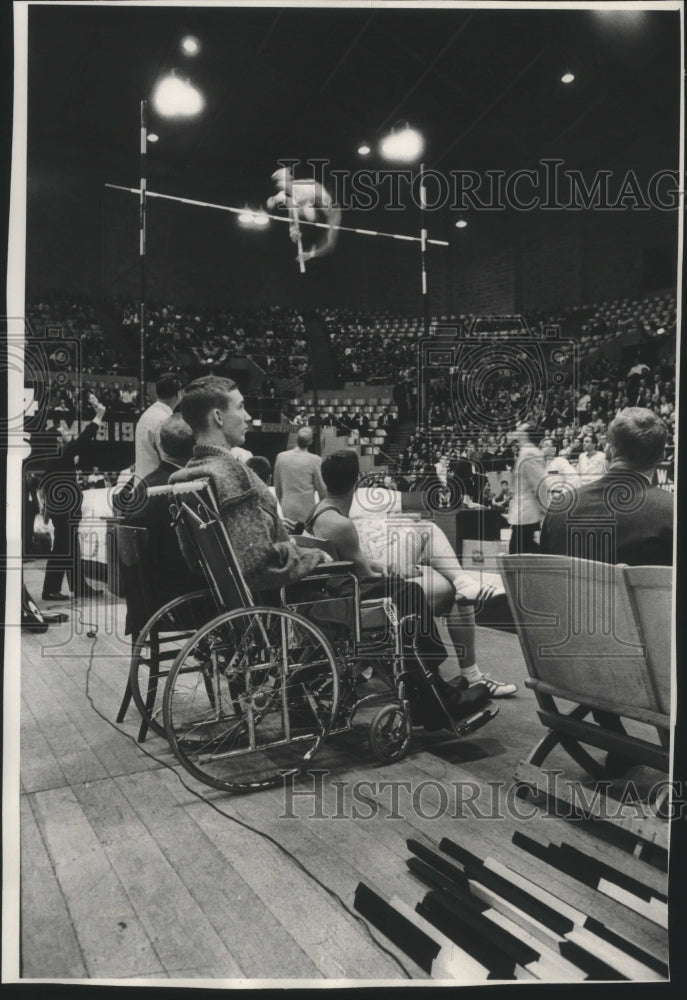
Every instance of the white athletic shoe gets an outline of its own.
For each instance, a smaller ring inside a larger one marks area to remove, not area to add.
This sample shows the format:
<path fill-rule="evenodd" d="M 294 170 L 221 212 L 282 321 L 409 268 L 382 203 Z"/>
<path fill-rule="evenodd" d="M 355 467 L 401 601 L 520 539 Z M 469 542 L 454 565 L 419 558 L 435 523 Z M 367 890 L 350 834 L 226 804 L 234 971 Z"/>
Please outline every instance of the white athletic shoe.
<path fill-rule="evenodd" d="M 484 603 L 494 598 L 505 594 L 505 589 L 499 585 L 493 585 L 488 583 L 482 584 L 477 580 L 466 577 L 464 578 L 458 578 L 454 580 L 454 585 L 456 589 L 456 602 L 459 604 L 479 604 Z"/>
<path fill-rule="evenodd" d="M 501 698 L 510 696 L 516 693 L 518 689 L 517 685 L 513 683 L 508 683 L 496 680 L 483 673 L 480 677 L 470 683 L 470 687 L 476 684 L 485 684 L 489 691 L 490 697 L 495 698 Z"/>

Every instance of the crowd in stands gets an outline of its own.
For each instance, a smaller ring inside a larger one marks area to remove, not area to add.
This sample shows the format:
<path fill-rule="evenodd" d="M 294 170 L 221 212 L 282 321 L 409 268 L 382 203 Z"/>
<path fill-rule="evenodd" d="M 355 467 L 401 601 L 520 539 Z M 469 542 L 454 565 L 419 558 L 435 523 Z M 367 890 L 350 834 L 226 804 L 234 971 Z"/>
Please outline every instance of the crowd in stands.
<path fill-rule="evenodd" d="M 625 406 L 640 405 L 655 410 L 669 423 L 669 457 L 673 453 L 675 393 L 674 372 L 676 317 L 675 293 L 669 292 L 635 300 L 626 299 L 526 316 L 530 332 L 537 333 L 558 322 L 564 335 L 579 346 L 578 385 L 550 383 L 535 393 L 525 377 L 505 372 L 482 387 L 480 406 L 486 415 L 475 432 L 457 432 L 453 398 L 465 398 L 467 387 L 460 384 L 461 373 L 433 382 L 424 434 L 414 435 L 400 455 L 399 468 L 405 471 L 434 464 L 443 455 L 495 463 L 504 468 L 512 461 L 506 430 L 517 420 L 528 419 L 552 436 L 560 453 L 574 459 L 581 451 L 585 434 L 592 432 L 602 448 L 607 423 Z M 279 379 L 296 379 L 306 371 L 308 361 L 303 319 L 298 310 L 271 306 L 253 310 L 188 309 L 171 304 L 147 307 L 147 361 L 152 379 L 162 370 L 177 372 L 189 378 L 210 372 L 222 374 L 230 358 L 250 358 L 264 371 L 263 393 L 274 396 Z M 149 401 L 138 401 L 135 365 L 128 365 L 105 336 L 94 305 L 82 296 L 46 291 L 26 307 L 30 330 L 39 335 L 62 329 L 62 337 L 80 340 L 84 381 L 79 391 L 73 382 L 54 386 L 53 417 L 69 421 L 75 414 L 89 419 L 88 396 L 94 391 L 113 415 L 137 414 Z M 367 313 L 331 308 L 318 311 L 336 357 L 339 379 L 366 382 L 383 379 L 396 385 L 402 414 L 413 413 L 417 374 L 417 340 L 424 334 L 421 319 L 387 312 Z M 111 299 L 107 307 L 118 323 L 122 343 L 137 344 L 139 313 L 136 303 Z M 467 315 L 441 315 L 435 321 L 506 341 L 523 328 L 482 329 L 484 322 Z M 353 407 L 342 413 L 320 412 L 320 423 L 366 436 L 365 413 Z M 287 414 L 296 424 L 314 421 L 314 408 L 293 404 Z M 396 414 L 385 414 L 377 423 L 386 436 L 396 427 Z M 107 385 L 96 377 L 105 374 L 118 377 Z M 626 359 L 629 351 L 635 360 L 631 368 Z"/>
<path fill-rule="evenodd" d="M 293 379 L 301 375 L 307 366 L 307 349 L 303 318 L 297 310 L 277 306 L 246 310 L 182 307 L 172 304 L 148 304 L 146 308 L 146 340 L 148 373 L 154 380 L 162 370 L 182 372 L 189 377 L 197 377 L 210 371 L 219 372 L 231 357 L 251 358 L 267 375 Z M 121 299 L 111 299 L 104 304 L 103 311 L 115 318 L 114 343 L 108 343 L 98 311 L 92 302 L 83 296 L 54 290 L 43 292 L 27 305 L 28 335 L 72 338 L 80 342 L 82 371 L 88 375 L 134 375 L 139 334 L 140 313 L 138 303 Z"/>
<path fill-rule="evenodd" d="M 478 430 L 456 429 L 457 422 L 452 399 L 461 400 L 460 387 L 452 389 L 447 378 L 433 385 L 428 427 L 413 435 L 399 456 L 398 470 L 407 473 L 432 467 L 444 456 L 448 461 L 459 458 L 482 463 L 486 468 L 505 469 L 513 462 L 513 454 L 507 431 L 519 420 L 526 420 L 552 439 L 560 456 L 574 462 L 582 452 L 585 438 L 590 436 L 600 452 L 605 448 L 608 423 L 626 408 L 637 406 L 650 409 L 663 419 L 668 428 L 666 460 L 672 463 L 674 459 L 676 375 L 672 364 L 659 361 L 650 367 L 638 353 L 630 366 L 619 362 L 614 364 L 600 358 L 581 362 L 579 385 L 552 385 L 529 396 L 529 387 L 522 379 L 496 380 L 485 390 L 484 405 L 493 415 L 493 421 L 483 420 Z"/>
<path fill-rule="evenodd" d="M 174 371 L 196 377 L 210 372 L 221 373 L 231 357 L 244 357 L 252 360 L 268 375 L 290 378 L 299 376 L 307 367 L 307 347 L 304 337 L 304 325 L 302 317 L 297 310 L 275 306 L 241 311 L 204 308 L 180 308 L 173 304 L 149 306 L 146 311 L 148 361 L 151 367 L 151 376 L 156 377 L 161 371 Z M 125 336 L 139 335 L 139 311 L 137 303 L 118 303 L 122 331 Z"/>
<path fill-rule="evenodd" d="M 64 383 L 53 380 L 50 387 L 50 406 L 46 415 L 56 427 L 63 421 L 70 426 L 76 420 L 92 420 L 94 410 L 89 398 L 93 393 L 105 405 L 110 416 L 124 421 L 128 416 L 133 420 L 140 410 L 137 383 L 127 380 L 107 382 L 90 378 L 84 380 L 80 389 L 72 379 Z M 149 403 L 147 395 L 143 400 L 146 407 Z"/>

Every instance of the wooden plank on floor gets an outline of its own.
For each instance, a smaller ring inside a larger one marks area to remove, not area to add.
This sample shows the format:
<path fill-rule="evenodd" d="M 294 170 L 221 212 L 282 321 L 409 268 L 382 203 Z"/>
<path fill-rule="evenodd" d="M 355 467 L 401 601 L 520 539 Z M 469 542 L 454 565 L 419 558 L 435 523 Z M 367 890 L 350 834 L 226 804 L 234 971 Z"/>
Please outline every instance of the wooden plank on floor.
<path fill-rule="evenodd" d="M 32 808 L 64 898 L 89 977 L 95 978 L 144 977 L 164 977 L 164 967 L 132 906 L 106 854 L 72 791 L 65 788 L 36 793 L 30 796 Z M 46 978 L 53 978 L 53 971 L 47 968 L 44 973 Z"/>
<path fill-rule="evenodd" d="M 359 923 L 279 850 L 259 835 L 232 823 L 202 802 L 188 803 L 188 793 L 172 784 L 171 788 L 201 828 L 274 914 L 326 978 L 341 979 L 401 979 L 402 975 L 396 963 L 383 953 Z M 220 807 L 231 813 L 231 799 Z"/>
<path fill-rule="evenodd" d="M 631 806 L 627 805 L 618 809 L 619 814 L 611 821 L 614 827 L 628 832 L 638 838 L 667 850 L 669 846 L 669 826 L 666 822 L 651 814 L 648 808 L 646 817 L 637 818 L 637 811 Z M 544 773 L 536 767 L 523 761 L 519 765 L 516 772 L 519 779 L 535 788 L 539 788 L 543 793 L 547 793 L 547 783 Z M 574 804 L 570 790 L 560 781 L 556 787 L 556 796 L 564 808 Z M 590 799 L 589 815 L 604 818 L 598 802 Z"/>
<path fill-rule="evenodd" d="M 55 682 L 55 697 L 101 763 L 107 774 L 115 776 L 160 766 L 155 757 L 161 756 L 167 759 L 172 759 L 167 742 L 151 733 L 150 744 L 145 749 L 149 752 L 145 754 L 132 735 L 137 734 L 140 723 L 138 713 L 134 705 L 132 712 L 132 723 L 135 715 L 135 724 L 129 733 L 114 722 L 116 712 L 110 715 L 110 710 L 99 701 L 98 683 L 89 681 L 89 692 L 95 704 L 106 718 L 100 718 L 86 696 L 86 676 L 76 682 L 64 672 L 63 660 L 56 660 L 55 670 L 60 672 Z"/>
<path fill-rule="evenodd" d="M 20 766 L 22 787 L 25 792 L 29 792 L 65 786 L 68 782 L 65 775 L 48 742 L 43 735 L 26 699 L 22 697 L 21 701 L 20 738 Z"/>
<path fill-rule="evenodd" d="M 514 867 L 524 875 L 605 923 L 611 928 L 621 924 L 629 939 L 640 947 L 649 946 L 661 960 L 667 961 L 667 944 L 659 928 L 637 914 L 619 911 L 617 904 L 565 874 L 542 864 L 514 846 L 511 841 L 513 831 L 520 826 L 527 832 L 529 820 L 510 814 L 504 802 L 478 799 L 474 802 L 484 814 L 494 813 L 494 819 L 470 818 L 470 812 L 462 812 L 456 797 L 463 788 L 471 796 L 474 789 L 481 791 L 471 772 L 472 762 L 461 768 L 436 759 L 432 754 L 421 752 L 412 754 L 403 761 L 382 768 L 367 764 L 364 772 L 365 780 L 371 783 L 370 795 L 378 803 L 381 816 L 388 815 L 390 806 L 388 794 L 380 792 L 382 782 L 393 780 L 410 782 L 415 795 L 424 782 L 423 794 L 413 808 L 407 800 L 403 815 L 410 828 L 436 848 L 443 835 L 453 839 L 479 856 L 490 855 Z M 380 839 L 386 836 L 386 829 L 394 823 L 379 826 Z M 394 843 L 388 842 L 389 849 L 394 850 Z M 422 893 L 422 887 L 418 881 L 418 893 Z M 422 818 L 426 816 L 436 814 L 436 818 Z M 508 789 L 508 784 L 502 781 L 502 787 Z"/>
<path fill-rule="evenodd" d="M 47 672 L 42 675 L 32 670 L 23 670 L 22 689 L 41 733 L 69 783 L 74 784 L 104 777 L 107 773 L 101 762 L 91 749 L 67 714 L 56 695 L 55 679 Z"/>
<path fill-rule="evenodd" d="M 119 729 L 98 716 L 85 694 L 86 681 L 84 664 L 77 660 L 77 666 L 83 669 L 83 676 L 77 684 L 64 672 L 61 660 L 57 658 L 51 661 L 44 661 L 41 679 L 49 693 L 55 711 L 61 710 L 64 718 L 79 734 L 80 739 L 88 746 L 91 754 L 101 764 L 102 772 L 92 775 L 96 779 L 104 774 L 117 774 L 135 770 L 145 769 L 158 765 L 143 754 L 132 740 L 127 738 Z"/>
<path fill-rule="evenodd" d="M 21 839 L 21 973 L 22 978 L 86 978 L 87 971 L 64 898 L 28 800 L 22 796 L 20 807 Z"/>
<path fill-rule="evenodd" d="M 247 978 L 320 979 L 319 971 L 262 901 L 236 871 L 230 862 L 206 836 L 168 788 L 168 782 L 178 782 L 174 774 L 140 773 L 117 779 L 117 785 L 146 826 L 169 862 L 182 880 L 221 940 L 226 943 Z"/>
<path fill-rule="evenodd" d="M 628 852 L 621 849 L 595 836 L 589 827 L 581 828 L 578 823 L 541 814 L 532 821 L 532 828 L 547 836 L 549 842 L 558 845 L 565 843 L 631 876 L 651 889 L 667 895 L 668 887 L 668 874 Z"/>
<path fill-rule="evenodd" d="M 75 790 L 75 795 L 118 878 L 129 900 L 167 973 L 180 968 L 195 968 L 199 976 L 209 967 L 224 969 L 223 978 L 241 978 L 242 970 L 227 947 L 205 917 L 203 911 L 167 859 L 152 835 L 114 781 L 102 781 L 80 786 Z"/>
<path fill-rule="evenodd" d="M 232 802 L 233 807 L 245 821 L 267 833 L 289 850 L 303 865 L 341 898 L 352 911 L 356 888 L 361 881 L 380 895 L 388 899 L 394 893 L 407 894 L 410 877 L 404 864 L 399 862 L 366 828 L 364 823 L 349 816 L 332 819 L 301 821 L 289 818 L 284 806 L 284 789 L 275 789 Z M 373 930 L 372 935 L 397 956 L 406 970 L 415 978 L 427 979 L 427 974 L 396 946 Z M 325 815 L 332 816 L 336 811 L 325 806 Z M 399 833 L 399 851 L 402 838 Z"/>

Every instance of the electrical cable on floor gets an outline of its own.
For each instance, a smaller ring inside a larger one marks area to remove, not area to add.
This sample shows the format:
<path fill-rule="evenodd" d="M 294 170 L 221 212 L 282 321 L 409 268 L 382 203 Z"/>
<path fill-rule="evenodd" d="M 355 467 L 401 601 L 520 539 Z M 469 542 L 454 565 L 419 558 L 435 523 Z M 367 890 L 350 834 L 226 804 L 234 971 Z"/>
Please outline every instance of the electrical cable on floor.
<path fill-rule="evenodd" d="M 349 916 L 364 927 L 367 934 L 377 947 L 392 959 L 401 970 L 407 979 L 415 978 L 397 956 L 378 940 L 372 933 L 366 920 L 351 909 L 336 892 L 324 883 L 293 854 L 271 835 L 228 813 L 187 784 L 179 772 L 178 767 L 169 763 L 147 750 L 131 735 L 114 723 L 97 707 L 90 693 L 90 674 L 94 662 L 95 650 L 98 639 L 98 625 L 84 620 L 82 610 L 76 606 L 74 610 L 79 617 L 79 622 L 82 627 L 91 627 L 87 635 L 92 641 L 86 673 L 85 695 L 94 712 L 112 728 L 132 742 L 137 749 L 147 757 L 171 771 L 187 791 L 199 800 L 207 804 L 220 815 L 268 841 L 295 864 L 299 870 L 339 904 Z"/>

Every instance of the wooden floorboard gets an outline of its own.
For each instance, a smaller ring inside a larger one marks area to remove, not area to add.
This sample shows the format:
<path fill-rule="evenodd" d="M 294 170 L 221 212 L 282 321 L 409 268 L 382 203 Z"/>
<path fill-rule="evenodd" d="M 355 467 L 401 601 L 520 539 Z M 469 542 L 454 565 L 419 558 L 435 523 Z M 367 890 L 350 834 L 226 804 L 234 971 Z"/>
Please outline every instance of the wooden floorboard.
<path fill-rule="evenodd" d="M 240 978 L 243 972 L 205 916 L 203 911 L 161 849 L 156 840 L 114 781 L 84 784 L 75 789 L 76 798 L 99 843 L 103 848 L 127 898 L 168 975 L 179 969 L 195 968 L 197 976 L 209 966 L 222 969 L 226 978 Z"/>
<path fill-rule="evenodd" d="M 287 861 L 281 851 L 256 833 L 235 825 L 200 801 L 186 807 L 198 824 L 286 929 L 324 977 L 336 979 L 383 979 L 399 977 L 398 966 L 382 953 L 362 926 L 324 891 L 313 886 L 312 879 Z"/>
<path fill-rule="evenodd" d="M 21 705 L 20 740 L 21 782 L 23 791 L 30 792 L 59 787 L 67 785 L 68 781 L 50 745 L 41 730 L 26 698 L 22 697 Z"/>
<path fill-rule="evenodd" d="M 317 969 L 251 888 L 241 877 L 230 862 L 181 805 L 169 788 L 169 782 L 177 782 L 175 775 L 139 774 L 117 779 L 117 786 L 134 808 L 172 867 L 177 873 L 220 939 L 227 944 L 243 975 L 248 978 L 279 978 L 318 977 Z"/>
<path fill-rule="evenodd" d="M 164 976 L 164 967 L 110 862 L 104 846 L 98 839 L 72 790 L 65 788 L 36 793 L 31 796 L 32 806 L 58 882 L 62 889 L 75 933 L 80 944 L 89 977 L 97 978 L 116 978 L 120 976 Z M 54 972 L 45 967 L 41 976 L 53 976 Z M 32 940 L 33 961 L 36 965 L 37 953 Z"/>
<path fill-rule="evenodd" d="M 306 775 L 294 784 L 295 798 L 282 788 L 234 798 L 198 782 L 180 767 L 165 741 L 151 734 L 142 747 L 136 741 L 140 720 L 133 704 L 122 726 L 115 723 L 129 668 L 129 639 L 123 636 L 123 605 L 100 599 L 80 615 L 98 629 L 95 641 L 84 634 L 91 625 L 73 625 L 79 615 L 69 608 L 70 621 L 41 636 L 24 636 L 21 677 L 22 833 L 22 975 L 32 978 L 104 978 L 120 980 L 241 980 L 246 979 L 403 981 L 428 978 L 411 959 L 353 912 L 355 889 L 361 881 L 387 899 L 395 896 L 414 907 L 426 890 L 406 866 L 408 836 L 436 845 L 446 835 L 481 856 L 491 855 L 601 919 L 618 919 L 618 905 L 512 846 L 514 829 L 569 831 L 567 842 L 581 847 L 587 837 L 562 820 L 519 819 L 504 807 L 516 766 L 543 734 L 533 693 L 524 687 L 525 668 L 515 635 L 480 629 L 476 638 L 481 668 L 521 686 L 516 698 L 500 701 L 498 718 L 468 739 L 450 741 L 445 734 L 416 734 L 407 759 L 384 767 L 373 759 L 367 741 L 368 710 L 352 732 L 328 740 L 311 765 L 323 771 L 319 819 L 313 815 L 312 779 Z M 628 934 L 667 959 L 665 938 L 651 921 L 627 911 Z M 571 778 L 584 777 L 562 752 L 551 759 Z M 33 565 L 31 590 L 40 587 L 40 567 Z M 395 783 L 399 806 L 394 814 L 389 783 Z M 438 814 L 432 820 L 421 813 L 432 809 Z"/>
<path fill-rule="evenodd" d="M 21 975 L 30 978 L 43 976 L 47 968 L 55 978 L 85 978 L 88 973 L 70 915 L 28 798 L 23 797 L 20 815 L 22 844 L 21 857 L 21 875 L 24 903 L 22 915 L 22 925 L 25 936 L 21 950 Z"/>

